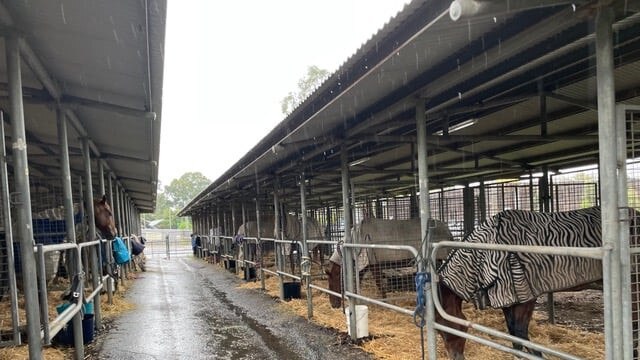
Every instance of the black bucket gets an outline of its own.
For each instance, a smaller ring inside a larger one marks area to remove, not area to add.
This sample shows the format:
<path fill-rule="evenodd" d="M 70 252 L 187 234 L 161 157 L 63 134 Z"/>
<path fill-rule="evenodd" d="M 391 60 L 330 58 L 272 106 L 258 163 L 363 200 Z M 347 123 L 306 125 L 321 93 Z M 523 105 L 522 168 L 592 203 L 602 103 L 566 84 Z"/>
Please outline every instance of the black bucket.
<path fill-rule="evenodd" d="M 247 266 L 245 266 L 244 269 L 244 280 L 247 281 L 255 280 L 256 278 L 256 268 Z"/>
<path fill-rule="evenodd" d="M 294 298 L 297 299 L 301 298 L 301 284 L 298 282 L 284 282 L 283 285 L 284 300 L 289 300 Z"/>
<path fill-rule="evenodd" d="M 71 320 L 66 327 L 60 330 L 52 340 L 56 344 L 67 345 L 74 346 L 74 330 L 73 325 Z M 85 345 L 92 342 L 94 338 L 94 314 L 86 314 L 82 321 L 83 341 Z"/>
<path fill-rule="evenodd" d="M 228 260 L 227 261 L 227 270 L 228 270 L 233 273 L 236 273 L 236 260 L 230 259 Z"/>

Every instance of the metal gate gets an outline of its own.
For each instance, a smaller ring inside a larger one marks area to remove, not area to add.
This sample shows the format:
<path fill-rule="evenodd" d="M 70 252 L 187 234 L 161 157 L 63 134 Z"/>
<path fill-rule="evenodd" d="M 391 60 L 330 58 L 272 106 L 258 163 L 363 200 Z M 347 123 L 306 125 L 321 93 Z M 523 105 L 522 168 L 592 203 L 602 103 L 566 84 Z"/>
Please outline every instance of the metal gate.
<path fill-rule="evenodd" d="M 193 255 L 193 250 L 191 244 L 190 230 L 164 229 L 142 229 L 142 235 L 147 241 L 145 245 L 145 256 L 148 258 L 162 258 L 183 257 Z"/>

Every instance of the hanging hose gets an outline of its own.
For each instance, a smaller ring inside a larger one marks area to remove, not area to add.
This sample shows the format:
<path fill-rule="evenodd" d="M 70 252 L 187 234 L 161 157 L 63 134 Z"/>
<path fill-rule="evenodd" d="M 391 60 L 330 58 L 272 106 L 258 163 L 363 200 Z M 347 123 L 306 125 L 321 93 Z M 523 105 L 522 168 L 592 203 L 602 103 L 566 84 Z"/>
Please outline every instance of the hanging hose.
<path fill-rule="evenodd" d="M 427 228 L 427 232 L 422 242 L 420 251 L 417 258 L 417 262 L 423 264 L 423 272 L 417 272 L 415 277 L 416 293 L 416 309 L 414 310 L 413 319 L 415 325 L 420 328 L 421 344 L 421 351 L 422 359 L 425 359 L 424 338 L 424 327 L 426 324 L 425 314 L 426 306 L 425 287 L 431 280 L 430 270 L 432 265 L 430 255 L 425 259 L 423 256 L 423 250 L 426 249 L 427 254 L 430 254 L 431 248 L 431 237 L 433 232 L 432 229 L 436 227 L 434 222 L 432 226 L 430 221 L 428 221 Z"/>
<path fill-rule="evenodd" d="M 426 325 L 426 322 L 424 314 L 426 305 L 426 299 L 424 294 L 424 290 L 427 283 L 431 281 L 430 274 L 426 272 L 418 272 L 415 277 L 416 293 L 417 291 L 416 302 L 416 308 L 414 311 L 413 319 L 416 326 L 422 328 Z"/>

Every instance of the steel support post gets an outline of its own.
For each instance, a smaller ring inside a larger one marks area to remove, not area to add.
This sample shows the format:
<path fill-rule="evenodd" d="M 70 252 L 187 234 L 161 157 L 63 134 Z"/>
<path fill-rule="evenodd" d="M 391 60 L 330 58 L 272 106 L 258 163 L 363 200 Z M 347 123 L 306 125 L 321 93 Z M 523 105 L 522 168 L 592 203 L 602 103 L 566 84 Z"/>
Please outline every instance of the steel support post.
<path fill-rule="evenodd" d="M 231 230 L 229 235 L 232 236 L 231 245 L 232 250 L 231 257 L 237 260 L 234 244 L 234 237 L 237 230 L 236 215 L 235 206 L 235 202 L 231 201 Z M 237 274 L 239 266 L 238 265 L 237 261 L 236 262 L 235 270 L 236 274 Z"/>
<path fill-rule="evenodd" d="M 306 176 L 304 170 L 301 172 L 300 185 L 301 215 L 302 215 L 302 236 L 301 277 L 306 283 L 308 318 L 313 318 L 312 290 L 311 286 L 311 262 L 308 243 L 307 245 L 308 238 L 306 198 Z"/>
<path fill-rule="evenodd" d="M 486 194 L 485 190 L 485 186 L 484 179 L 480 181 L 479 189 L 478 206 L 480 213 L 480 219 L 478 219 L 479 223 L 483 223 L 486 221 L 487 213 Z"/>
<path fill-rule="evenodd" d="M 12 154 L 14 162 L 15 199 L 17 220 L 16 225 L 16 232 L 19 239 L 26 312 L 29 355 L 30 359 L 42 359 L 42 344 L 40 334 L 40 320 L 35 260 L 33 248 L 34 243 L 32 221 L 27 146 L 25 131 L 24 112 L 22 98 L 21 60 L 19 49 L 21 39 L 14 32 L 5 37 L 5 41 L 10 107 L 10 113 L 12 121 Z"/>
<path fill-rule="evenodd" d="M 472 232 L 474 228 L 475 218 L 475 203 L 473 189 L 467 183 L 463 190 L 463 228 L 465 234 Z"/>
<path fill-rule="evenodd" d="M 4 221 L 5 239 L 7 262 L 7 273 L 10 293 L 12 324 L 12 339 L 15 345 L 21 345 L 20 322 L 18 314 L 17 281 L 16 281 L 13 240 L 14 239 L 13 228 L 10 206 L 10 197 L 9 182 L 7 166 L 7 159 L 4 128 L 4 113 L 0 110 L 0 176 L 2 183 L 2 208 Z"/>
<path fill-rule="evenodd" d="M 540 202 L 539 207 L 540 212 L 548 212 L 552 211 L 551 204 L 551 198 L 552 188 L 549 183 L 549 171 L 547 166 L 543 166 L 543 176 L 540 178 L 539 185 Z M 547 308 L 548 320 L 551 324 L 555 324 L 555 315 L 554 296 L 552 291 L 547 294 Z"/>
<path fill-rule="evenodd" d="M 116 223 L 116 228 L 119 236 L 123 236 L 122 227 L 121 215 L 120 192 L 120 188 L 118 183 L 116 183 L 114 187 L 114 219 Z"/>
<path fill-rule="evenodd" d="M 130 237 L 132 233 L 131 222 L 131 206 L 129 196 L 128 196 L 125 191 L 125 208 L 124 206 L 125 212 L 125 223 L 127 231 L 126 234 L 129 238 Z"/>
<path fill-rule="evenodd" d="M 621 297 L 620 250 L 618 244 L 619 235 L 618 212 L 618 175 L 615 112 L 615 97 L 612 24 L 614 18 L 613 9 L 603 6 L 598 9 L 596 17 L 596 73 L 598 100 L 598 127 L 601 194 L 602 228 L 603 248 L 612 250 L 605 252 L 603 259 L 603 283 L 605 335 L 605 350 L 607 359 L 624 359 L 623 346 Z"/>
<path fill-rule="evenodd" d="M 97 195 L 101 196 L 106 194 L 105 190 L 104 171 L 104 164 L 102 160 L 98 159 L 98 180 L 99 194 Z"/>
<path fill-rule="evenodd" d="M 113 183 L 112 181 L 113 173 L 110 172 L 108 175 L 108 183 L 107 181 L 108 189 L 109 203 L 112 208 L 112 212 L 114 219 L 116 214 L 114 205 L 113 200 Z M 114 280 L 111 276 L 107 280 L 107 286 L 108 302 L 110 305 L 113 304 L 114 281 Z M 111 244 L 109 241 L 108 246 L 106 253 L 107 258 L 106 261 L 110 271 L 114 270 L 112 266 L 114 264 L 113 255 Z"/>
<path fill-rule="evenodd" d="M 60 148 L 60 165 L 62 177 L 61 181 L 63 189 L 65 221 L 67 237 L 67 240 L 72 243 L 77 243 L 75 230 L 73 198 L 68 147 L 67 121 L 64 109 L 58 108 L 57 113 L 58 140 Z M 78 332 L 74 332 L 75 359 L 79 360 L 84 359 L 84 349 L 82 333 Z M 72 269 L 76 270 L 79 265 L 74 263 L 79 260 L 75 254 L 70 251 L 66 251 L 67 260 L 67 264 L 69 264 L 68 273 L 70 279 L 74 276 L 79 276 L 82 282 L 82 277 L 80 273 L 72 273 Z M 82 315 L 79 311 L 73 318 L 73 327 L 79 329 L 82 327 Z"/>
<path fill-rule="evenodd" d="M 217 260 L 221 259 L 222 251 L 221 240 L 219 236 L 222 233 L 223 227 L 220 222 L 220 206 L 218 202 L 216 202 L 216 234 L 214 242 L 214 247 L 217 254 L 214 258 L 214 264 Z"/>
<path fill-rule="evenodd" d="M 88 241 L 92 241 L 96 239 L 95 216 L 94 208 L 91 164 L 91 160 L 89 143 L 89 139 L 85 137 L 81 139 L 83 152 L 84 173 L 85 181 L 85 199 L 86 215 L 88 226 L 88 232 L 89 236 Z M 98 263 L 98 255 L 99 247 L 92 246 L 90 252 L 90 261 L 92 285 L 93 289 L 94 290 L 98 288 L 101 282 L 101 270 Z M 97 329 L 101 329 L 101 310 L 100 297 L 99 295 L 93 298 L 95 325 Z"/>
<path fill-rule="evenodd" d="M 416 106 L 416 121 L 418 160 L 419 193 L 421 232 L 421 238 L 426 240 L 428 232 L 428 224 L 430 216 L 429 189 L 427 159 L 427 134 L 425 108 L 425 103 L 423 99 L 417 99 Z M 425 298 L 426 310 L 427 342 L 427 353 L 429 359 L 436 359 L 436 335 L 434 327 L 435 317 L 435 311 L 431 294 L 431 282 L 427 282 L 424 288 L 424 293 L 422 294 Z M 425 268 L 425 261 L 420 261 L 418 264 L 418 272 L 426 272 L 429 277 L 432 270 L 430 267 Z M 430 256 L 429 250 L 426 246 L 422 246 L 422 258 L 425 260 Z"/>
<path fill-rule="evenodd" d="M 243 257 L 243 268 L 246 273 L 246 268 L 247 266 L 245 262 L 248 258 L 248 241 L 244 241 L 239 245 L 242 246 L 244 256 Z M 242 225 L 245 225 L 247 222 L 246 209 L 245 205 L 245 201 L 242 201 L 241 206 Z M 245 237 L 248 236 L 248 232 L 246 228 L 245 229 Z M 237 233 L 237 229 L 234 229 L 234 235 L 238 234 Z"/>
<path fill-rule="evenodd" d="M 349 197 L 350 182 L 348 164 L 348 147 L 343 143 L 340 150 L 341 168 L 342 201 L 343 205 L 344 237 L 344 243 L 352 243 L 351 233 L 352 223 L 352 212 Z M 343 249 L 342 267 L 343 271 L 343 282 L 345 291 L 354 292 L 354 285 L 353 280 L 355 276 L 354 271 L 354 264 L 351 250 L 346 251 Z M 349 299 L 349 330 L 353 340 L 357 340 L 357 320 L 355 310 L 355 303 L 354 299 Z"/>
<path fill-rule="evenodd" d="M 274 181 L 274 190 L 273 194 L 274 204 L 274 230 L 276 239 L 283 239 L 283 230 L 281 225 L 280 212 L 279 187 L 279 182 L 277 177 Z M 276 267 L 279 272 L 284 271 L 283 260 L 283 254 L 282 247 L 281 243 L 275 243 L 274 248 L 276 259 Z M 281 301 L 284 301 L 284 281 L 282 275 L 278 274 L 279 282 L 279 296 Z"/>
<path fill-rule="evenodd" d="M 256 258 L 258 261 L 259 272 L 256 272 L 260 274 L 261 287 L 263 290 L 265 285 L 264 281 L 263 262 L 262 240 L 261 237 L 261 225 L 260 198 L 260 185 L 258 180 L 256 177 L 256 196 L 255 200 L 256 222 L 257 233 L 256 250 Z"/>
<path fill-rule="evenodd" d="M 113 183 L 112 179 L 114 174 L 110 172 L 108 175 L 108 183 L 107 181 L 108 191 L 109 205 L 111 206 L 113 215 L 115 221 L 115 215 L 116 213 L 114 204 L 113 189 Z"/>

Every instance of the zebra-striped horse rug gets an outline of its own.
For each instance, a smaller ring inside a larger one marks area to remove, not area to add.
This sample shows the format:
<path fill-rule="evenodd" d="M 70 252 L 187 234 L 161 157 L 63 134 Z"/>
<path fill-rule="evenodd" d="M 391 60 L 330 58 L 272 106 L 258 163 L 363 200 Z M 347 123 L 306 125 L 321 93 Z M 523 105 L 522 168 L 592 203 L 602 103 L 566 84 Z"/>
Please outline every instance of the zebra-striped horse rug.
<path fill-rule="evenodd" d="M 497 309 L 532 300 L 544 293 L 571 288 L 598 280 L 602 278 L 602 266 L 600 260 L 567 256 L 559 256 L 486 250 L 454 249 L 438 270 L 440 280 L 448 287 L 468 302 L 473 302 L 481 308 L 488 305 Z M 601 245 L 601 214 L 599 206 L 575 211 L 552 213 L 512 210 L 502 212 L 494 216 L 465 237 L 464 241 L 475 243 L 572 247 L 597 247 Z"/>

